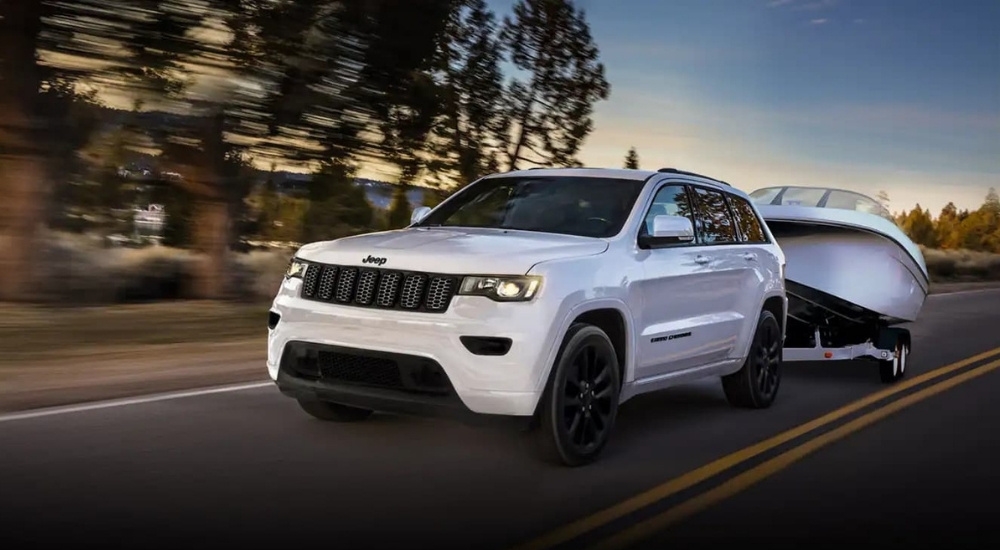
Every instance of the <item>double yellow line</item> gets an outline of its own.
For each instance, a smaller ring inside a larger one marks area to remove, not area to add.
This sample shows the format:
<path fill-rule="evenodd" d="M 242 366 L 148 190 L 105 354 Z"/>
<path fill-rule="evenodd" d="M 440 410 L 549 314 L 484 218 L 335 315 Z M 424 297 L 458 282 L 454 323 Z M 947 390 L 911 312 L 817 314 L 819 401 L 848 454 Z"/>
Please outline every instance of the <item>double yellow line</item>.
<path fill-rule="evenodd" d="M 719 459 L 601 511 L 569 524 L 518 547 L 513 550 L 543 550 L 565 543 L 694 486 L 755 457 L 894 395 L 1000 354 L 999 347 L 926 373 L 870 395 L 804 424 Z M 595 550 L 608 550 L 626 548 L 669 526 L 740 492 L 776 473 L 815 451 L 898 411 L 962 383 L 1000 368 L 998 359 L 939 382 L 887 404 L 790 449 L 711 489 L 605 539 L 590 547 Z"/>

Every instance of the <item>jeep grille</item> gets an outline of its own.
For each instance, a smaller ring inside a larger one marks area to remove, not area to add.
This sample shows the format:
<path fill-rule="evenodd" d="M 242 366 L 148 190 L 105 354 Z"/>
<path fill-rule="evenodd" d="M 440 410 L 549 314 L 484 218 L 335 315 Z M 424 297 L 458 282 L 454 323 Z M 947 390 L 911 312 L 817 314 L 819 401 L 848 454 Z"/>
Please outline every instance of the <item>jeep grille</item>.
<path fill-rule="evenodd" d="M 447 310 L 460 282 L 455 276 L 372 268 L 310 263 L 303 277 L 301 296 L 306 299 L 351 306 L 442 313 Z"/>

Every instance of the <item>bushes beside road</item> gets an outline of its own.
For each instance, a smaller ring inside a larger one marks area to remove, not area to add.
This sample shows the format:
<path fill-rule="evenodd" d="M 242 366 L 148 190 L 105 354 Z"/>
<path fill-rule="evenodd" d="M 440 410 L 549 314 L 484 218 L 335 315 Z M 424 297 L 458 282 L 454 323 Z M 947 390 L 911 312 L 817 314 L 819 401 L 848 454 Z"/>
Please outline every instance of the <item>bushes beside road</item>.
<path fill-rule="evenodd" d="M 939 282 L 962 281 L 1000 281 L 1000 254 L 965 250 L 943 250 L 921 247 L 923 252 L 932 281 Z"/>
<path fill-rule="evenodd" d="M 138 248 L 110 248 L 103 246 L 100 240 L 73 234 L 58 233 L 49 235 L 41 244 L 33 267 L 38 283 L 34 290 L 34 302 L 49 305 L 101 305 L 187 299 L 194 270 L 203 257 L 193 251 L 161 246 Z M 256 250 L 244 253 L 230 253 L 228 260 L 228 299 L 242 301 L 264 301 L 272 299 L 293 250 Z"/>

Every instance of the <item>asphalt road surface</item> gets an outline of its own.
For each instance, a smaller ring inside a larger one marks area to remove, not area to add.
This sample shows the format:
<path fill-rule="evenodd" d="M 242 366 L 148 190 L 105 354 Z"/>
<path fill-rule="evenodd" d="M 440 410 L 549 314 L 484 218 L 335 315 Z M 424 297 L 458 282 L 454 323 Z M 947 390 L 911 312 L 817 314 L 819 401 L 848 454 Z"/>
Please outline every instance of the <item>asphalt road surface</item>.
<path fill-rule="evenodd" d="M 636 398 L 623 408 L 613 442 L 598 464 L 568 470 L 537 462 L 526 435 L 503 429 L 474 428 L 448 421 L 380 415 L 363 424 L 337 425 L 314 420 L 269 386 L 30 417 L 0 417 L 0 548 L 123 546 L 150 548 L 210 547 L 291 548 L 315 544 L 331 548 L 504 548 L 533 541 L 533 548 L 717 546 L 721 543 L 760 542 L 774 546 L 852 542 L 886 544 L 998 547 L 1000 528 L 1000 367 L 1000 348 L 991 356 L 984 353 L 1000 346 L 1000 290 L 931 296 L 913 331 L 914 348 L 906 380 L 884 387 L 871 363 L 788 364 L 777 404 L 764 412 L 729 407 L 716 380 Z"/>

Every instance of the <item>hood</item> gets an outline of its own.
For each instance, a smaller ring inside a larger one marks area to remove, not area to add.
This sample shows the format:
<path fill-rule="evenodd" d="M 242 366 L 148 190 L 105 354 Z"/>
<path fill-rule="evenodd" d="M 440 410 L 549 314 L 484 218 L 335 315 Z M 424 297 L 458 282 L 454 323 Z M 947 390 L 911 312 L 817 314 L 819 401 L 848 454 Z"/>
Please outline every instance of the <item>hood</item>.
<path fill-rule="evenodd" d="M 311 243 L 300 248 L 296 255 L 302 259 L 331 264 L 375 267 L 436 273 L 517 275 L 527 273 L 532 266 L 543 261 L 600 254 L 608 248 L 608 243 L 600 239 L 555 234 L 496 229 L 464 228 L 437 228 L 413 228 L 360 235 L 336 240 Z M 375 262 L 363 263 L 370 255 Z"/>

